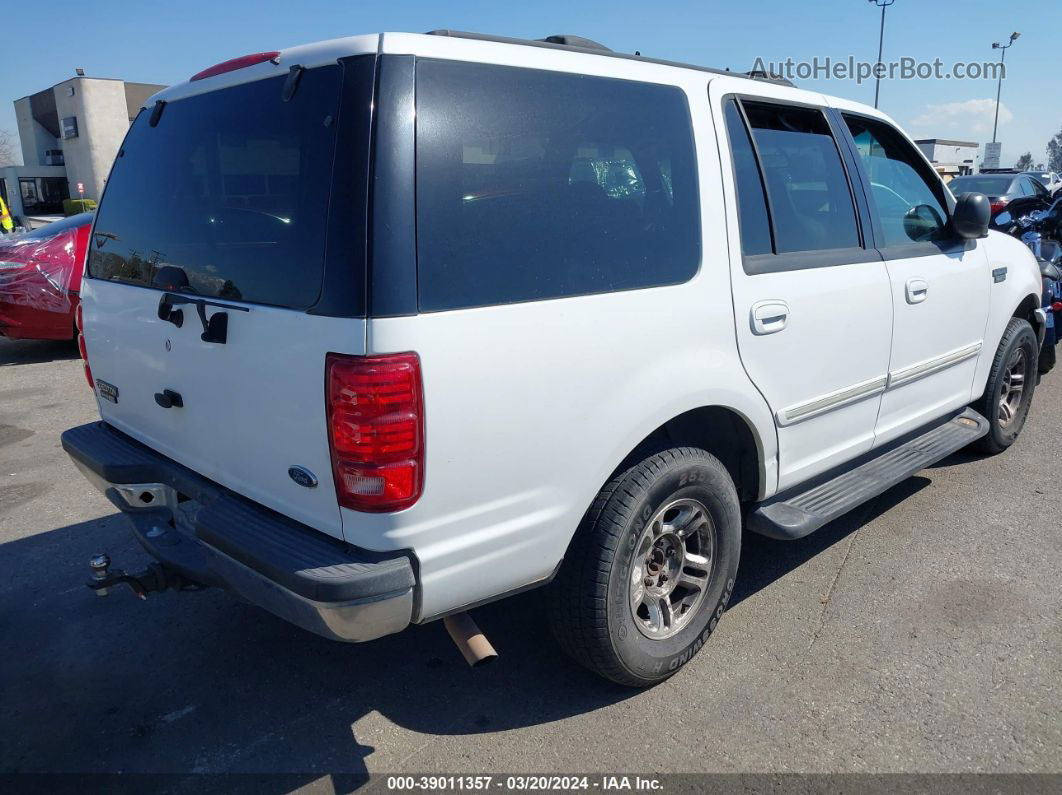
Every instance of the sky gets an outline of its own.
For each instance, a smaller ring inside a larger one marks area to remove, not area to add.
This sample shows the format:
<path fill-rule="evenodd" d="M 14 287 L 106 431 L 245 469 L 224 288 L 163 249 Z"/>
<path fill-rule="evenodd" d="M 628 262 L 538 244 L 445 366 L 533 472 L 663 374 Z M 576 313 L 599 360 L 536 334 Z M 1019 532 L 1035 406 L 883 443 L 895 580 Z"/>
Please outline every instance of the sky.
<path fill-rule="evenodd" d="M 73 76 L 75 67 L 84 67 L 87 75 L 163 84 L 183 81 L 202 68 L 235 56 L 352 34 L 446 28 L 528 38 L 564 32 L 588 37 L 619 51 L 740 71 L 749 70 L 759 57 L 765 62 L 856 59 L 873 63 L 877 54 L 880 12 L 869 0 L 730 0 L 612 2 L 539 0 L 534 3 L 407 0 L 297 0 L 183 0 L 178 4 L 123 0 L 50 0 L 45 11 L 8 16 L 4 27 L 14 24 L 22 31 L 8 41 L 37 44 L 0 50 L 0 128 L 18 140 L 13 101 Z M 1006 55 L 1007 77 L 1003 82 L 998 138 L 1003 144 L 1002 165 L 1010 165 L 1027 150 L 1037 162 L 1044 161 L 1047 141 L 1062 128 L 1062 94 L 1058 82 L 1058 55 L 1062 34 L 1061 0 L 1025 0 L 1016 6 L 997 0 L 896 0 L 886 11 L 884 61 L 908 57 L 925 62 L 939 57 L 948 70 L 954 62 L 999 60 L 992 41 L 1005 41 L 1014 29 L 1023 34 Z M 914 138 L 933 137 L 990 142 L 997 84 L 994 79 L 882 81 L 880 106 Z M 794 80 L 801 87 L 873 104 L 874 82 L 814 78 Z M 43 14 L 38 28 L 32 21 L 33 13 Z"/>

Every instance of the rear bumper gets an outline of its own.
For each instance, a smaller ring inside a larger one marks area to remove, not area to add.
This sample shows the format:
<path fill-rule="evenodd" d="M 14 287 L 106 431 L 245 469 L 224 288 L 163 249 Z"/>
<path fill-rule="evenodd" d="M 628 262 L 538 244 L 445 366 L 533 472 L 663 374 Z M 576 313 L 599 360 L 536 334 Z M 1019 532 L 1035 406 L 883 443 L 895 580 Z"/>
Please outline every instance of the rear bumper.
<path fill-rule="evenodd" d="M 82 472 L 131 520 L 137 539 L 152 556 L 187 579 L 224 588 L 294 624 L 328 638 L 345 641 L 363 641 L 400 631 L 411 622 L 415 581 L 412 555 L 400 553 L 376 553 L 351 547 L 245 499 L 126 436 L 103 422 L 74 427 L 62 434 L 62 446 Z"/>

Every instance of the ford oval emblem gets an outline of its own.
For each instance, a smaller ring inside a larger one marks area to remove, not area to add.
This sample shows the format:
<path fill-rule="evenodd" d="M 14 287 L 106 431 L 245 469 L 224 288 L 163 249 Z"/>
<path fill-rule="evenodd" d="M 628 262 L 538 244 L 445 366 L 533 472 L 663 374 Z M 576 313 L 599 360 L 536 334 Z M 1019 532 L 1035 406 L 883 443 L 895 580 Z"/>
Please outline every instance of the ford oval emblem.
<path fill-rule="evenodd" d="M 298 485 L 308 488 L 315 488 L 318 484 L 318 479 L 311 471 L 301 466 L 291 466 L 288 470 L 289 477 Z"/>

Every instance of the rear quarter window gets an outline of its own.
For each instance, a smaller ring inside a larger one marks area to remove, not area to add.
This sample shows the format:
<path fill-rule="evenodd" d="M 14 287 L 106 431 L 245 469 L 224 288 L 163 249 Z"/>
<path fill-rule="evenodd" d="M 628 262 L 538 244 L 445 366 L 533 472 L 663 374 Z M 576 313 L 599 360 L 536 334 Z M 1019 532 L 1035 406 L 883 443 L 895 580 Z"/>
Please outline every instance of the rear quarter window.
<path fill-rule="evenodd" d="M 694 276 L 700 261 L 699 205 L 694 144 L 686 95 L 677 87 L 491 65 L 425 60 L 417 62 L 417 142 L 416 165 L 419 304 L 423 312 L 563 297 L 681 283 Z"/>

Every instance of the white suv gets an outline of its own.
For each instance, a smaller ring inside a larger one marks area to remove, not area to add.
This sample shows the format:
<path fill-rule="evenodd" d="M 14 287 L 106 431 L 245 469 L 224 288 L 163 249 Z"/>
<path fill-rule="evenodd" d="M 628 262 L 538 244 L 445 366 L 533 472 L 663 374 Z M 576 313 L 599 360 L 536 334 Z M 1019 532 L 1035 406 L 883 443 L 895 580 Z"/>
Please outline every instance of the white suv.
<path fill-rule="evenodd" d="M 622 54 L 568 36 L 535 42 L 443 32 L 352 37 L 227 61 L 153 97 L 131 125 L 97 214 L 81 297 L 86 368 L 103 420 L 63 434 L 68 454 L 132 521 L 139 541 L 161 563 L 126 581 L 142 592 L 187 583 L 222 586 L 309 630 L 344 641 L 367 640 L 542 585 L 561 646 L 590 668 L 621 683 L 647 686 L 672 674 L 701 647 L 726 607 L 737 573 L 742 527 L 783 540 L 803 536 L 925 466 L 972 442 L 997 453 L 1015 441 L 1030 407 L 1044 326 L 1037 263 L 1020 242 L 987 230 L 987 202 L 980 193 L 954 198 L 913 144 L 887 117 L 871 108 L 762 79 Z M 97 588 L 122 581 L 99 560 Z"/>

